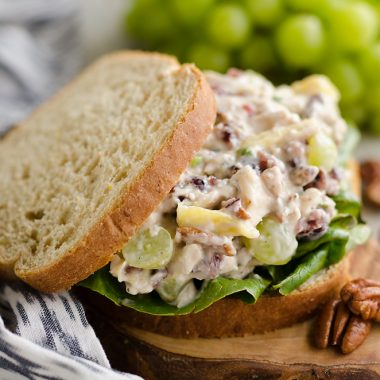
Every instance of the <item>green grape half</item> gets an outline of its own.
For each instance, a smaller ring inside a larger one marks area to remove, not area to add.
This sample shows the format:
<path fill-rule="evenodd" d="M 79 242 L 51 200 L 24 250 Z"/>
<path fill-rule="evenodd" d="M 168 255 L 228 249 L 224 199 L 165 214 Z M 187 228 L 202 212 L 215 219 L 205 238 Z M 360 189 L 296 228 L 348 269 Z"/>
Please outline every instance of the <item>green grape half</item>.
<path fill-rule="evenodd" d="M 321 60 L 325 51 L 325 32 L 321 21 L 317 16 L 300 14 L 289 17 L 283 22 L 278 27 L 275 34 L 275 40 L 278 51 L 285 63 L 294 68 L 308 68 L 313 66 Z"/>
<path fill-rule="evenodd" d="M 338 157 L 338 150 L 336 145 L 332 139 L 326 134 L 322 132 L 319 132 L 314 135 L 308 140 L 308 150 L 307 154 L 308 162 L 311 165 L 321 167 L 328 171 L 329 171 L 336 165 Z"/>
<path fill-rule="evenodd" d="M 213 8 L 208 17 L 206 24 L 206 32 L 209 39 L 212 43 L 222 48 L 230 49 L 242 46 L 247 40 L 249 38 L 252 27 L 251 21 L 244 8 L 237 4 L 229 3 L 222 3 Z"/>
<path fill-rule="evenodd" d="M 373 43 L 378 33 L 379 21 L 376 10 L 368 3 L 363 1 L 348 2 L 348 1 L 337 7 L 329 14 L 328 22 L 329 24 L 329 32 L 334 48 L 344 52 L 355 52 L 359 51 Z"/>
<path fill-rule="evenodd" d="M 204 70 L 212 70 L 221 72 L 225 72 L 229 68 L 230 64 L 230 58 L 229 53 L 222 49 L 212 46 L 212 45 L 200 43 L 192 46 L 188 49 L 187 61 L 193 62 L 200 68 Z"/>
<path fill-rule="evenodd" d="M 356 66 L 350 61 L 346 59 L 338 59 L 331 62 L 327 63 L 322 70 L 325 75 L 327 75 L 338 88 L 341 95 L 341 99 L 343 103 L 352 103 L 356 101 L 363 95 L 364 89 L 364 84 L 361 76 Z"/>
<path fill-rule="evenodd" d="M 287 224 L 277 222 L 266 216 L 258 225 L 257 228 L 261 235 L 255 239 L 245 239 L 244 242 L 247 248 L 257 260 L 266 265 L 283 265 L 290 261 L 290 260 L 294 254 L 298 244 L 293 231 L 292 232 Z"/>
<path fill-rule="evenodd" d="M 159 269 L 165 267 L 169 262 L 173 254 L 173 242 L 169 232 L 162 227 L 158 226 L 154 228 L 154 233 L 152 233 L 151 229 L 143 229 L 133 236 L 122 250 L 123 256 L 128 265 L 138 268 L 145 269 Z"/>
<path fill-rule="evenodd" d="M 245 5 L 250 15 L 256 24 L 260 26 L 268 27 L 276 24 L 284 14 L 283 0 L 245 0 Z"/>
<path fill-rule="evenodd" d="M 269 70 L 275 67 L 276 63 L 276 59 L 272 43 L 269 37 L 258 36 L 249 43 L 243 47 L 239 56 L 239 62 L 241 67 L 245 69 L 252 69 L 259 72 L 264 72 Z"/>
<path fill-rule="evenodd" d="M 189 281 L 187 278 L 183 280 L 182 278 L 178 277 L 177 278 L 170 276 L 169 276 L 159 282 L 161 283 L 159 285 L 156 289 L 157 292 L 163 300 L 169 303 L 175 301 L 181 291 L 184 287 Z"/>

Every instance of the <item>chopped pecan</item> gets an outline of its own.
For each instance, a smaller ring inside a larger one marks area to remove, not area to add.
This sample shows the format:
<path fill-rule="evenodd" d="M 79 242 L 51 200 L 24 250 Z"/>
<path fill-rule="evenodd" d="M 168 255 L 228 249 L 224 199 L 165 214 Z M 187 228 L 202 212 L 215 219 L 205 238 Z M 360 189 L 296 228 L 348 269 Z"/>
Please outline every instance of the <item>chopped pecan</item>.
<path fill-rule="evenodd" d="M 239 218 L 245 220 L 247 220 L 251 218 L 251 216 L 248 212 L 242 205 L 241 199 L 239 198 L 232 198 L 224 202 L 222 202 L 222 207 L 231 211 Z"/>
<path fill-rule="evenodd" d="M 197 228 L 189 227 L 178 227 L 177 231 L 182 239 L 186 242 L 190 244 L 195 243 L 200 244 L 205 246 L 209 246 L 214 248 L 216 252 L 221 253 L 228 256 L 234 256 L 236 253 L 236 249 L 229 238 L 217 235 L 211 232 L 204 231 Z"/>
<path fill-rule="evenodd" d="M 365 320 L 374 320 L 380 323 L 380 282 L 364 279 L 357 279 L 346 284 L 341 291 L 341 299 L 347 304 L 349 308 L 354 314 L 359 315 Z"/>
<path fill-rule="evenodd" d="M 304 165 L 298 165 L 300 166 L 294 168 L 290 173 L 290 177 L 294 184 L 298 186 L 305 186 L 314 180 L 318 174 L 319 170 L 318 168 L 314 166 Z"/>
<path fill-rule="evenodd" d="M 361 317 L 356 315 L 352 315 L 350 319 L 345 333 L 342 340 L 341 349 L 344 354 L 347 354 L 352 352 L 362 344 L 369 333 L 371 329 L 371 321 L 367 321 L 362 319 Z"/>

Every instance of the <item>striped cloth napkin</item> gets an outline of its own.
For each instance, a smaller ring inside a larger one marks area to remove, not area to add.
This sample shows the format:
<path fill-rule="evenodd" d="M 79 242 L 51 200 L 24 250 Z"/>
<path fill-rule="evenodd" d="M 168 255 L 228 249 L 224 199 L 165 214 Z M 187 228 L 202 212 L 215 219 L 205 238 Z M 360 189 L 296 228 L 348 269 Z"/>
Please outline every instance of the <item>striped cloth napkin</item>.
<path fill-rule="evenodd" d="M 79 70 L 81 63 L 81 50 L 79 34 L 79 18 L 80 12 L 78 1 L 72 0 L 0 0 L 0 134 L 5 132 L 9 127 L 23 119 L 36 105 L 49 96 L 71 78 Z"/>
<path fill-rule="evenodd" d="M 13 380 L 23 379 L 38 380 L 42 379 L 61 380 L 85 379 L 92 380 L 141 380 L 140 377 L 111 370 L 110 366 L 103 349 L 92 328 L 87 321 L 84 310 L 80 302 L 68 292 L 53 294 L 42 294 L 23 284 L 16 283 L 12 284 L 1 284 L 0 289 L 0 379 Z"/>
<path fill-rule="evenodd" d="M 142 379 L 136 376 L 122 373 L 112 370 L 101 345 L 92 328 L 88 323 L 81 303 L 68 292 L 56 294 L 41 294 L 26 285 L 18 283 L 8 284 L 1 283 L 0 288 L 0 379 L 10 380 L 17 379 L 29 379 L 33 380 L 46 379 L 64 380 L 81 379 L 97 380 Z M 80 10 L 77 0 L 0 0 L 0 136 L 21 120 L 38 104 L 53 93 L 73 76 L 81 66 L 79 23 Z"/>

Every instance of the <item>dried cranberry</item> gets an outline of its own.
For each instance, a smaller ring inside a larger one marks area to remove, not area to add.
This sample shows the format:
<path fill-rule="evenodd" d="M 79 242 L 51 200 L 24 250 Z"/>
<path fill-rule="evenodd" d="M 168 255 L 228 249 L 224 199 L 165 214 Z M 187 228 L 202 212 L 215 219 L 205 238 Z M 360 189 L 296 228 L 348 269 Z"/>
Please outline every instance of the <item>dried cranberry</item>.
<path fill-rule="evenodd" d="M 206 184 L 204 180 L 198 177 L 193 177 L 191 181 L 192 184 L 196 186 L 199 190 L 204 191 L 206 186 Z"/>
<path fill-rule="evenodd" d="M 208 179 L 208 181 L 209 185 L 214 186 L 217 184 L 217 178 L 214 176 L 210 176 Z"/>
<path fill-rule="evenodd" d="M 231 143 L 232 137 L 233 134 L 231 129 L 229 128 L 225 128 L 222 133 L 222 140 L 226 143 Z"/>
<path fill-rule="evenodd" d="M 298 231 L 297 236 L 297 240 L 300 242 L 306 241 L 315 240 L 322 236 L 326 232 L 328 227 L 328 223 L 326 213 L 322 210 L 318 209 L 311 212 L 307 218 L 302 218 L 298 223 L 296 227 Z"/>

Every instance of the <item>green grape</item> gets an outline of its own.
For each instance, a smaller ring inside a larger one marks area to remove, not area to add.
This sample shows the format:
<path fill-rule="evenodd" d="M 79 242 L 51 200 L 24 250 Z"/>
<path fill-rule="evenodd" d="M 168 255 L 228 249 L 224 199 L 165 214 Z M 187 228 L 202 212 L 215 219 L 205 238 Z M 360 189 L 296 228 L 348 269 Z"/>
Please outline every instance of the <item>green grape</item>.
<path fill-rule="evenodd" d="M 356 52 L 370 45 L 375 39 L 378 32 L 379 20 L 375 9 L 369 4 L 363 1 L 359 2 L 354 2 L 344 3 L 340 6 L 336 8 L 330 13 L 328 21 L 329 25 L 329 33 L 335 48 L 344 52 Z"/>
<path fill-rule="evenodd" d="M 364 51 L 359 57 L 359 66 L 366 80 L 371 84 L 376 83 L 380 83 L 380 43 L 376 43 L 375 45 L 371 46 Z"/>
<path fill-rule="evenodd" d="M 290 230 L 288 225 L 284 223 L 279 223 L 269 218 L 264 218 L 262 221 L 257 227 L 260 233 L 259 237 L 255 239 L 245 239 L 244 242 L 247 248 L 257 260 L 266 265 L 283 265 L 290 261 L 291 258 L 294 254 L 298 244 L 294 232 Z"/>
<path fill-rule="evenodd" d="M 204 70 L 213 70 L 217 71 L 224 72 L 229 68 L 230 64 L 230 58 L 228 53 L 221 49 L 215 47 L 211 45 L 203 44 L 196 44 L 189 48 L 187 58 L 188 62 L 193 62 L 200 68 Z"/>
<path fill-rule="evenodd" d="M 308 154 L 307 152 L 308 164 L 316 166 L 321 167 L 328 171 L 329 171 L 336 165 L 338 157 L 338 150 L 335 143 L 329 136 L 322 132 L 318 132 L 309 139 L 308 144 Z"/>
<path fill-rule="evenodd" d="M 215 45 L 228 49 L 242 46 L 247 40 L 250 34 L 251 28 L 252 27 L 251 22 L 244 9 L 240 5 L 229 3 L 217 5 L 211 12 L 206 23 L 206 32 L 209 39 Z"/>
<path fill-rule="evenodd" d="M 174 35 L 176 35 L 176 27 L 169 12 L 162 5 L 161 1 L 157 0 L 138 0 L 127 15 L 125 20 L 127 32 L 132 36 L 146 43 L 154 46 L 161 41 L 169 39 Z"/>
<path fill-rule="evenodd" d="M 322 70 L 325 75 L 327 75 L 338 88 L 341 95 L 342 103 L 352 103 L 358 100 L 362 95 L 364 90 L 364 86 L 363 81 L 357 68 L 353 63 L 347 60 L 343 59 L 337 59 L 337 60 L 327 63 L 323 70 Z"/>
<path fill-rule="evenodd" d="M 367 116 L 367 111 L 362 102 L 353 102 L 355 103 L 343 104 L 342 107 L 342 113 L 343 117 L 347 120 L 353 122 L 360 127 L 365 120 Z"/>
<path fill-rule="evenodd" d="M 372 112 L 380 112 L 380 85 L 376 85 L 368 88 L 365 92 L 365 99 L 363 103 L 368 110 Z"/>
<path fill-rule="evenodd" d="M 159 286 L 156 289 L 157 292 L 164 301 L 169 303 L 175 301 L 181 291 L 188 282 L 189 280 L 188 281 L 187 277 L 185 281 L 180 281 L 183 279 L 179 278 L 175 278 L 170 276 L 168 276 L 160 282 Z"/>
<path fill-rule="evenodd" d="M 165 267 L 171 259 L 173 252 L 173 242 L 169 232 L 160 226 L 156 226 L 153 234 L 150 229 L 141 230 L 131 238 L 122 250 L 123 256 L 128 265 L 138 268 L 147 269 L 157 269 Z"/>
<path fill-rule="evenodd" d="M 380 112 L 373 114 L 369 122 L 368 128 L 369 126 L 369 132 L 370 132 L 378 136 L 380 136 Z"/>
<path fill-rule="evenodd" d="M 257 25 L 266 27 L 271 26 L 276 24 L 283 14 L 284 10 L 282 0 L 245 0 L 245 5 L 249 13 L 254 21 Z"/>
<path fill-rule="evenodd" d="M 285 62 L 290 66 L 296 68 L 306 68 L 316 64 L 323 56 L 325 48 L 325 34 L 322 23 L 318 17 L 311 15 L 295 15 L 288 18 L 276 29 L 275 40 L 278 51 Z"/>
<path fill-rule="evenodd" d="M 176 41 L 173 41 L 168 43 L 160 45 L 160 52 L 175 56 L 181 60 L 183 60 L 184 54 L 186 50 L 186 47 Z M 183 41 L 183 37 L 181 40 Z"/>
<path fill-rule="evenodd" d="M 276 60 L 272 44 L 269 37 L 256 37 L 250 43 L 243 47 L 239 57 L 239 61 L 242 68 L 248 69 L 252 69 L 259 72 L 264 72 L 271 69 L 275 67 L 276 63 Z"/>
<path fill-rule="evenodd" d="M 341 5 L 339 4 L 345 3 L 350 0 L 285 0 L 285 4 L 293 10 L 298 11 L 306 12 L 310 12 L 316 14 L 320 16 L 325 16 L 329 14 L 335 7 Z"/>
<path fill-rule="evenodd" d="M 201 21 L 215 1 L 216 0 L 170 0 L 170 6 L 173 14 L 176 19 L 180 23 L 186 26 L 193 26 Z"/>

